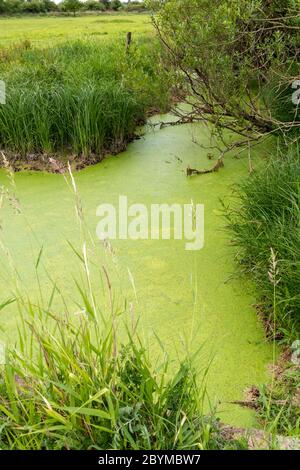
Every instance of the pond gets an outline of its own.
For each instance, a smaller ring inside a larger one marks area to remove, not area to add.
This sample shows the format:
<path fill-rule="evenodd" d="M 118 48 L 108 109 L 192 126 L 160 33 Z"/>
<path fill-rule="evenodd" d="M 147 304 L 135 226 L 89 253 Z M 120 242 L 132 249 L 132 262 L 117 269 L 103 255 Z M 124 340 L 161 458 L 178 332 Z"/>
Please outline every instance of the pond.
<path fill-rule="evenodd" d="M 197 364 L 200 372 L 211 360 L 208 377 L 208 392 L 213 402 L 220 402 L 220 417 L 222 421 L 239 426 L 253 426 L 255 417 L 251 411 L 227 402 L 243 399 L 243 392 L 246 387 L 263 383 L 268 379 L 267 368 L 272 359 L 271 345 L 266 343 L 263 330 L 253 306 L 255 298 L 251 289 L 244 280 L 231 276 L 235 271 L 234 250 L 230 245 L 230 239 L 224 228 L 220 199 L 230 195 L 234 184 L 247 175 L 248 169 L 247 157 L 237 159 L 232 156 L 226 157 L 225 166 L 217 173 L 187 178 L 185 173 L 186 167 L 203 168 L 212 165 L 200 144 L 209 145 L 209 131 L 204 126 L 186 125 L 152 129 L 150 126 L 143 137 L 130 144 L 125 152 L 76 173 L 75 177 L 87 224 L 96 239 L 97 207 L 104 202 L 118 205 L 119 194 L 127 196 L 129 203 L 140 203 L 149 206 L 154 203 L 180 204 L 199 203 L 205 206 L 205 247 L 198 251 L 186 251 L 184 240 L 113 240 L 114 261 L 119 267 L 113 286 L 119 294 L 137 303 L 136 313 L 139 317 L 141 333 L 147 338 L 153 348 L 159 349 L 153 332 L 158 335 L 166 350 L 173 355 L 180 354 L 182 337 L 195 349 L 200 348 Z M 0 213 L 2 228 L 1 241 L 10 250 L 12 261 L 18 268 L 20 277 L 30 293 L 37 290 L 33 266 L 41 245 L 48 270 L 72 299 L 74 289 L 73 277 L 76 273 L 76 263 L 66 240 L 77 246 L 80 242 L 74 216 L 74 196 L 62 175 L 23 172 L 15 175 L 16 189 L 23 213 L 19 215 L 6 205 Z M 2 337 L 15 338 L 16 322 L 13 306 L 1 312 Z M 2 253 L 1 272 L 0 303 L 10 296 L 9 271 L 7 257 Z M 2 171 L 0 181 L 6 184 L 6 177 Z"/>

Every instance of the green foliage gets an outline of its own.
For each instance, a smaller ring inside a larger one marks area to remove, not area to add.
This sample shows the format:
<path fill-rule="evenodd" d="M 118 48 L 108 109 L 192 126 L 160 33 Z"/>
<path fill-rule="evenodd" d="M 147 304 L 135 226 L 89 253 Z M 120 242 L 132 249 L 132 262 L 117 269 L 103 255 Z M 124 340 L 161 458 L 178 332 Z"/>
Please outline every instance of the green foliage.
<path fill-rule="evenodd" d="M 124 4 L 119 0 L 89 0 L 83 3 L 79 0 L 62 0 L 57 4 L 51 0 L 33 0 L 29 1 L 23 0 L 0 0 L 0 14 L 18 14 L 25 13 L 36 14 L 45 13 L 53 11 L 71 12 L 75 14 L 81 9 L 89 11 L 104 11 L 108 10 L 117 11 L 122 9 Z M 140 9 L 141 5 L 136 6 L 133 4 L 132 12 L 136 9 Z"/>
<path fill-rule="evenodd" d="M 283 134 L 287 128 L 284 123 L 278 122 L 271 103 L 265 99 L 268 88 L 284 84 L 285 88 L 290 85 L 293 77 L 299 75 L 300 0 L 272 1 L 257 0 L 249 2 L 248 0 L 168 0 L 164 1 L 154 0 L 149 2 L 154 12 L 153 22 L 169 55 L 169 65 L 177 72 L 177 80 L 188 94 L 193 96 L 194 115 L 214 124 L 218 130 L 225 128 L 233 130 L 248 141 L 262 133 L 279 131 Z M 300 125 L 298 121 L 298 136 Z"/>
<path fill-rule="evenodd" d="M 122 2 L 119 0 L 112 0 L 110 4 L 110 8 L 115 11 L 117 11 L 121 9 L 123 5 L 122 6 Z"/>
<path fill-rule="evenodd" d="M 46 12 L 46 8 L 44 2 L 37 0 L 33 0 L 30 2 L 25 2 L 22 6 L 22 11 L 26 13 L 44 13 Z"/>
<path fill-rule="evenodd" d="M 78 315 L 71 314 L 66 306 L 63 312 L 56 313 L 52 306 L 52 299 L 43 306 L 30 301 L 18 294 L 18 306 L 22 320 L 19 327 L 19 345 L 7 352 L 5 365 L 0 371 L 0 449 L 22 450 L 113 449 L 121 450 L 213 449 L 225 446 L 214 413 L 203 415 L 204 389 L 199 389 L 191 357 L 183 358 L 178 367 L 171 363 L 165 351 L 163 360 L 154 366 L 149 359 L 149 354 L 135 332 L 135 326 L 122 335 L 122 341 L 117 338 L 117 331 L 120 326 L 124 332 L 124 324 L 114 311 L 107 313 L 95 302 L 96 292 L 92 289 L 86 259 L 81 261 L 89 281 L 80 285 L 81 306 Z"/>
<path fill-rule="evenodd" d="M 299 128 L 298 124 L 300 121 L 300 108 L 293 101 L 293 96 L 298 89 L 292 87 L 297 82 L 293 79 L 278 83 L 278 80 L 274 79 L 266 89 L 264 97 L 267 104 L 273 116 L 277 121 L 282 123 L 282 127 L 286 122 L 288 126 L 284 129 L 283 136 L 287 138 L 288 145 L 293 140 L 297 140 L 299 136 Z M 296 77 L 298 72 L 296 66 L 293 66 L 293 75 Z"/>
<path fill-rule="evenodd" d="M 5 2 L 4 0 L 0 0 L 0 14 L 4 13 L 6 9 Z"/>
<path fill-rule="evenodd" d="M 127 12 L 143 12 L 147 10 L 147 7 L 146 2 L 130 1 L 132 2 L 128 2 L 125 8 Z"/>
<path fill-rule="evenodd" d="M 271 433 L 275 434 L 300 437 L 300 409 L 299 394 L 300 384 L 299 367 L 289 363 L 285 363 L 281 372 L 273 386 L 268 385 L 261 387 L 258 402 L 258 415 L 262 422 L 267 424 L 267 428 Z"/>
<path fill-rule="evenodd" d="M 29 2 L 24 0 L 0 0 L 0 14 L 8 14 L 6 15 L 27 13 L 34 14 L 46 13 L 52 11 L 57 11 L 58 7 L 54 1 L 48 0 L 33 0 Z"/>
<path fill-rule="evenodd" d="M 0 144 L 2 148 L 23 155 L 30 153 L 71 152 L 88 156 L 95 153 L 100 158 L 103 153 L 120 151 L 133 136 L 136 126 L 144 121 L 147 112 L 153 107 L 163 111 L 169 106 L 169 84 L 166 78 L 161 80 L 162 74 L 159 70 L 160 49 L 157 44 L 141 40 L 138 45 L 133 44 L 128 55 L 122 43 L 104 43 L 78 41 L 43 50 L 22 46 L 6 51 L 0 65 L 1 77 L 7 81 L 7 104 L 0 107 Z"/>
<path fill-rule="evenodd" d="M 105 7 L 104 4 L 96 0 L 88 0 L 84 3 L 83 8 L 84 9 L 90 11 L 105 11 Z"/>
<path fill-rule="evenodd" d="M 22 9 L 23 5 L 24 2 L 21 0 L 3 0 L 3 4 L 1 13 L 10 14 L 14 14 L 21 13 L 23 8 Z"/>
<path fill-rule="evenodd" d="M 277 320 L 279 331 L 285 336 L 286 340 L 297 339 L 300 329 L 300 234 L 299 230 L 300 220 L 300 163 L 298 149 L 289 156 L 280 155 L 272 160 L 265 168 L 255 172 L 238 187 L 238 206 L 228 213 L 229 224 L 234 236 L 234 242 L 239 248 L 238 254 L 242 269 L 253 276 L 261 296 L 264 312 L 270 316 L 271 325 L 273 320 L 272 316 L 274 309 L 273 286 L 269 276 L 270 268 L 270 253 L 271 247 L 276 255 L 278 274 L 278 284 L 276 288 L 276 302 Z"/>
<path fill-rule="evenodd" d="M 68 12 L 72 12 L 74 15 L 75 16 L 76 14 L 82 7 L 83 6 L 80 0 L 64 0 L 62 4 L 63 11 L 64 10 Z"/>
<path fill-rule="evenodd" d="M 100 0 L 100 1 L 103 5 L 106 11 L 107 9 L 108 11 L 110 4 L 110 0 Z"/>

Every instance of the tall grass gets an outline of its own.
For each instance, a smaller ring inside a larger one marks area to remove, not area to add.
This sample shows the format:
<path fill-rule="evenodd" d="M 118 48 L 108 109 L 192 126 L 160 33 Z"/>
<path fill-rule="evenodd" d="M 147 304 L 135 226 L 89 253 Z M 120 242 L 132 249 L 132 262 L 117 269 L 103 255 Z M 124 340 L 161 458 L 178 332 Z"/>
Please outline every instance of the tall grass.
<path fill-rule="evenodd" d="M 7 91 L 7 101 L 5 105 L 0 106 L 0 148 L 23 156 L 34 153 L 70 153 L 87 156 L 96 154 L 100 157 L 106 152 L 116 152 L 122 150 L 133 137 L 136 127 L 145 120 L 147 113 L 154 109 L 163 111 L 167 109 L 169 101 L 169 89 L 168 80 L 162 78 L 163 72 L 160 72 L 160 54 L 159 47 L 155 40 L 149 41 L 140 39 L 127 54 L 122 39 L 117 42 L 77 41 L 42 50 L 33 48 L 27 43 L 11 49 L 1 51 L 0 62 L 0 78 L 6 81 Z"/>
<path fill-rule="evenodd" d="M 54 273 L 49 271 L 43 260 L 43 249 L 41 248 L 34 266 L 37 283 L 37 295 L 33 301 L 24 290 L 18 274 L 18 269 L 12 264 L 11 268 L 13 285 L 12 297 L 0 306 L 0 310 L 12 306 L 19 315 L 17 345 L 7 349 L 4 365 L 0 366 L 0 449 L 56 449 L 115 449 L 119 450 L 174 449 L 211 449 L 225 447 L 227 444 L 222 436 L 214 411 L 204 415 L 204 403 L 206 399 L 205 380 L 207 370 L 203 371 L 202 382 L 199 386 L 199 371 L 194 368 L 194 355 L 186 353 L 175 364 L 157 338 L 160 353 L 155 360 L 150 349 L 140 337 L 133 304 L 121 300 L 121 309 L 112 281 L 116 260 L 109 244 L 104 242 L 103 252 L 96 246 L 86 225 L 81 203 L 75 180 L 69 164 L 69 179 L 65 178 L 74 195 L 75 211 L 83 251 L 69 244 L 77 260 L 75 281 L 71 299 L 67 297 L 58 284 Z M 6 161 L 8 178 L 14 189 L 14 173 Z M 111 270 L 103 264 L 107 256 L 113 260 Z M 46 273 L 46 285 L 43 279 Z"/>
<path fill-rule="evenodd" d="M 276 300 L 276 311 L 277 333 L 289 340 L 293 338 L 297 339 L 300 329 L 300 197 L 300 167 L 299 150 L 297 149 L 286 155 L 279 155 L 271 160 L 263 169 L 256 171 L 240 185 L 237 191 L 238 204 L 227 213 L 229 224 L 233 234 L 233 241 L 239 249 L 238 256 L 241 268 L 253 276 L 261 298 L 262 308 L 267 317 L 268 323 L 271 328 L 273 324 L 274 303 Z M 277 260 L 278 280 L 276 287 L 276 298 L 274 301 L 274 290 L 273 285 L 269 278 L 269 268 L 270 248 L 276 255 Z"/>
<path fill-rule="evenodd" d="M 266 429 L 274 435 L 284 435 L 296 437 L 300 438 L 299 386 L 300 388 L 299 367 L 290 363 L 286 363 L 280 375 L 276 379 L 272 387 L 265 385 L 261 387 L 257 405 L 257 412 L 260 419 L 265 425 Z"/>
<path fill-rule="evenodd" d="M 15 301 L 21 315 L 18 346 L 7 351 L 5 364 L 0 370 L 0 448 L 5 449 L 162 449 L 206 449 L 219 448 L 225 445 L 214 414 L 203 415 L 204 389 L 198 386 L 192 357 L 184 357 L 176 369 L 165 351 L 161 362 L 150 361 L 150 353 L 136 333 L 136 326 L 133 322 L 129 329 L 113 309 L 106 315 L 95 301 L 96 296 L 90 289 L 91 285 L 88 281 L 86 286 L 80 283 L 81 306 L 75 316 L 66 309 L 57 313 L 52 303 L 54 292 L 44 306 L 19 295 Z M 87 258 L 83 252 L 81 263 L 88 277 Z M 118 325 L 123 330 L 121 338 L 117 335 Z"/>

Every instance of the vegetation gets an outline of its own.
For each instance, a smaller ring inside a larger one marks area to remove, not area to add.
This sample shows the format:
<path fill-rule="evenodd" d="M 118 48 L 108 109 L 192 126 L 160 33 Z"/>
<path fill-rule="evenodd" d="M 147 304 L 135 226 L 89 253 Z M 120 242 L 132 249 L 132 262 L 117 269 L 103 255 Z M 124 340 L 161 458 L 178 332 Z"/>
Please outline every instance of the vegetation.
<path fill-rule="evenodd" d="M 62 7 L 64 11 L 72 12 L 75 17 L 77 12 L 81 9 L 81 2 L 78 0 L 65 0 Z"/>
<path fill-rule="evenodd" d="M 151 4 L 153 13 L 153 22 L 159 37 L 167 52 L 169 69 L 179 87 L 183 88 L 189 108 L 177 111 L 178 123 L 190 121 L 204 121 L 212 126 L 213 147 L 219 151 L 219 160 L 209 171 L 193 170 L 189 174 L 201 174 L 222 168 L 225 153 L 230 150 L 248 147 L 251 154 L 251 145 L 269 136 L 277 137 L 278 153 L 254 171 L 250 164 L 250 176 L 237 187 L 237 204 L 226 209 L 227 217 L 235 245 L 238 249 L 238 258 L 241 269 L 254 278 L 259 298 L 258 310 L 266 328 L 267 336 L 273 340 L 275 362 L 275 341 L 279 339 L 291 346 L 292 341 L 299 338 L 300 326 L 299 226 L 300 216 L 299 186 L 300 180 L 299 139 L 300 135 L 299 94 L 299 68 L 300 4 L 299 0 L 271 1 L 258 0 L 254 2 L 243 1 L 169 0 L 163 2 L 152 0 Z M 258 392 L 258 409 L 266 427 L 272 431 L 290 435 L 299 435 L 299 401 L 295 390 L 299 387 L 299 368 L 295 366 L 279 378 L 273 375 L 271 384 Z"/>
<path fill-rule="evenodd" d="M 169 104 L 169 88 L 167 79 L 163 79 L 159 69 L 160 50 L 156 42 L 151 43 L 142 39 L 127 52 L 124 44 L 109 42 L 101 45 L 100 51 L 98 42 L 89 40 L 74 42 L 43 50 L 32 48 L 30 43 L 26 42 L 3 53 L 0 68 L 1 77 L 7 82 L 7 105 L 0 107 L 0 144 L 3 149 L 21 157 L 31 154 L 72 153 L 95 161 L 100 159 L 107 152 L 117 152 L 123 149 L 133 137 L 136 126 L 144 122 L 147 112 L 154 110 L 166 110 Z"/>
<path fill-rule="evenodd" d="M 300 300 L 299 293 L 300 279 L 299 250 L 300 242 L 299 238 L 300 208 L 299 190 L 300 178 L 300 163 L 298 154 L 293 153 L 287 156 L 281 155 L 270 162 L 260 171 L 253 172 L 250 177 L 240 184 L 238 190 L 238 206 L 228 214 L 231 228 L 234 234 L 234 242 L 239 248 L 238 254 L 241 267 L 246 272 L 251 274 L 255 280 L 261 295 L 262 308 L 271 327 L 273 321 L 269 317 L 273 311 L 273 287 L 268 275 L 269 271 L 270 249 L 274 250 L 278 263 L 278 283 L 276 292 L 277 312 L 277 327 L 280 334 L 286 335 L 289 340 L 300 332 Z"/>
<path fill-rule="evenodd" d="M 27 2 L 23 0 L 0 0 L 0 14 L 4 15 L 27 14 L 37 14 L 50 12 L 57 11 L 58 8 L 55 2 L 51 0 L 34 0 L 31 2 Z"/>
<path fill-rule="evenodd" d="M 82 272 L 80 283 L 76 282 L 80 298 L 77 315 L 70 311 L 58 285 L 53 280 L 53 290 L 49 297 L 43 293 L 39 302 L 32 302 L 18 290 L 14 302 L 21 316 L 19 327 L 19 341 L 17 347 L 7 351 L 5 365 L 0 371 L 0 449 L 74 449 L 134 449 L 214 449 L 226 446 L 213 411 L 205 416 L 203 410 L 205 387 L 200 388 L 191 357 L 182 358 L 177 368 L 170 362 L 167 352 L 163 350 L 163 360 L 150 361 L 150 353 L 138 336 L 136 323 L 131 313 L 130 328 L 126 319 L 127 310 L 120 315 L 111 302 L 109 311 L 103 311 L 103 300 L 93 286 L 98 285 L 101 274 L 97 269 L 95 278 L 91 276 L 91 264 L 87 257 L 87 250 L 84 244 L 83 252 L 75 251 L 79 259 L 77 272 Z M 112 299 L 113 294 L 108 272 L 104 269 L 103 284 L 107 286 L 103 293 Z M 54 307 L 57 297 L 61 298 L 64 309 L 64 315 Z M 42 250 L 35 265 L 38 280 L 42 262 Z"/>
<path fill-rule="evenodd" d="M 4 370 L 1 374 L 0 391 L 0 417 L 1 429 L 0 440 L 2 449 L 74 449 L 134 449 L 205 449 L 221 447 L 222 441 L 214 416 L 203 416 L 201 399 L 202 393 L 197 386 L 195 372 L 188 360 L 183 361 L 171 379 L 168 374 L 169 362 L 166 358 L 159 371 L 152 366 L 145 348 L 139 340 L 128 335 L 127 342 L 117 348 L 111 325 L 107 323 L 105 328 L 101 327 L 103 320 L 99 318 L 89 319 L 83 314 L 80 319 L 80 325 L 72 324 L 69 315 L 56 317 L 50 312 L 36 310 L 30 303 L 27 308 L 32 318 L 22 334 L 21 348 L 9 352 Z M 51 333 L 45 327 L 45 316 L 54 317 L 54 329 Z M 38 351 L 34 353 L 27 347 L 33 340 L 38 346 Z M 36 320 L 35 313 L 40 317 L 40 321 Z"/>
<path fill-rule="evenodd" d="M 298 235 L 300 207 L 299 193 L 300 173 L 299 152 L 294 150 L 287 156 L 281 154 L 269 162 L 266 167 L 252 173 L 237 189 L 237 205 L 235 209 L 231 205 L 227 211 L 227 217 L 231 231 L 234 235 L 233 242 L 238 246 L 238 261 L 243 272 L 253 277 L 260 297 L 257 307 L 261 319 L 264 323 L 268 339 L 273 341 L 274 360 L 271 372 L 272 382 L 263 386 L 256 391 L 254 400 L 258 416 L 265 428 L 273 434 L 300 437 L 299 405 L 299 363 L 291 361 L 292 345 L 297 344 L 300 329 L 299 302 L 299 244 Z M 285 345 L 285 352 L 276 364 L 275 344 L 278 340 Z"/>
<path fill-rule="evenodd" d="M 105 40 L 110 39 L 124 44 L 127 32 L 132 32 L 134 40 L 143 36 L 148 35 L 152 38 L 154 37 L 149 16 L 132 13 L 128 14 L 122 12 L 97 15 L 87 15 L 77 14 L 76 17 L 68 15 L 61 15 L 57 16 L 45 15 L 32 17 L 23 15 L 19 17 L 4 17 L 0 18 L 0 49 L 6 48 L 26 40 L 35 46 L 42 47 L 52 47 L 56 44 L 68 41 L 76 41 L 80 39 L 94 39 Z"/>
<path fill-rule="evenodd" d="M 174 109 L 179 120 L 171 125 L 195 121 L 209 124 L 213 140 L 212 146 L 219 151 L 219 158 L 211 170 L 192 170 L 191 174 L 216 171 L 222 168 L 225 153 L 229 150 L 247 147 L 267 137 L 275 137 L 278 151 L 271 159 L 261 162 L 237 188 L 236 203 L 227 208 L 226 214 L 242 271 L 254 279 L 257 292 L 258 311 L 265 325 L 268 338 L 273 340 L 273 358 L 275 364 L 277 340 L 289 345 L 300 336 L 300 237 L 299 78 L 300 0 L 253 1 L 241 0 L 149 0 L 158 39 L 140 37 L 125 48 L 125 38 L 107 42 L 92 40 L 91 35 L 106 35 L 106 30 L 98 28 L 83 39 L 37 49 L 28 39 L 0 50 L 0 75 L 7 85 L 7 103 L 0 107 L 0 146 L 5 160 L 46 159 L 54 155 L 61 160 L 77 159 L 86 163 L 98 162 L 107 152 L 119 153 L 134 136 L 137 126 L 144 123 L 149 114 L 169 110 L 172 93 L 176 89 L 188 105 Z M 111 301 L 109 314 L 97 305 L 89 277 L 88 261 L 85 252 L 80 257 L 88 284 L 76 284 L 81 296 L 80 313 L 71 316 L 65 301 L 64 315 L 57 314 L 52 300 L 58 289 L 55 284 L 47 306 L 17 296 L 13 299 L 22 315 L 18 347 L 8 350 L 5 367 L 0 371 L 0 447 L 6 449 L 216 449 L 244 447 L 244 443 L 226 442 L 213 411 L 205 416 L 203 404 L 206 391 L 199 386 L 192 359 L 184 358 L 171 378 L 169 357 L 164 350 L 164 360 L 157 366 L 150 361 L 149 352 L 137 334 L 136 325 L 125 326 L 126 334 L 118 338 L 119 312 L 115 312 Z M 299 435 L 299 367 L 285 363 L 280 375 L 273 372 L 271 383 L 258 391 L 255 406 L 266 428 L 273 433 Z M 65 0 L 59 7 L 49 0 L 0 0 L 0 14 L 59 12 L 76 15 L 79 10 L 98 12 L 123 9 L 119 1 L 88 1 L 84 6 L 77 0 Z M 130 1 L 126 10 L 144 10 L 145 6 Z M 109 20 L 92 19 L 101 24 Z M 119 16 L 110 22 L 123 21 Z M 111 286 L 107 277 L 110 300 Z"/>
<path fill-rule="evenodd" d="M 225 146 L 225 150 L 246 146 L 268 134 L 288 135 L 300 127 L 299 110 L 292 104 L 293 84 L 298 73 L 300 28 L 300 0 L 271 1 L 259 0 L 253 2 L 236 0 L 209 1 L 203 0 L 167 0 L 163 2 L 152 0 L 151 4 L 154 12 L 153 22 L 158 34 L 168 53 L 170 70 L 174 70 L 177 82 L 186 90 L 187 100 L 192 105 L 192 112 L 178 114 L 184 122 L 185 118 L 212 123 L 215 133 Z M 238 138 L 234 143 L 221 132 L 225 129 L 233 131 Z M 285 105 L 285 113 L 279 113 L 275 102 L 281 102 L 281 109 Z M 225 154 L 220 145 L 220 159 Z"/>
<path fill-rule="evenodd" d="M 280 153 L 261 171 L 253 173 L 239 188 L 239 207 L 229 215 L 230 224 L 235 236 L 234 241 L 240 249 L 239 255 L 242 268 L 254 276 L 261 296 L 265 315 L 269 321 L 269 312 L 273 313 L 273 288 L 268 279 L 270 250 L 274 250 L 278 261 L 279 278 L 277 290 L 279 310 L 279 334 L 295 335 L 300 331 L 299 302 L 299 246 L 298 234 L 300 203 L 298 195 L 299 177 L 299 149 L 297 145 L 300 133 L 297 81 L 299 70 L 300 4 L 298 0 L 245 2 L 192 0 L 157 2 L 151 2 L 154 13 L 153 21 L 161 41 L 167 51 L 170 66 L 186 91 L 187 99 L 191 106 L 188 112 L 179 113 L 183 122 L 188 118 L 196 121 L 203 120 L 213 125 L 213 133 L 218 139 L 215 146 L 220 152 L 219 161 L 223 161 L 224 153 L 228 150 L 248 146 L 268 135 L 277 136 Z M 294 157 L 287 156 L 287 145 Z M 212 171 L 220 168 L 215 164 Z"/>
<path fill-rule="evenodd" d="M 0 0 L 0 15 L 34 14 L 38 14 L 57 13 L 57 14 L 66 12 L 75 14 L 79 11 L 114 12 L 121 10 L 129 12 L 142 12 L 146 10 L 144 2 L 131 1 L 126 4 L 123 3 L 119 0 L 89 0 L 85 2 L 78 0 L 63 0 L 58 3 L 51 0 L 33 0 L 29 1 L 25 0 Z"/>
<path fill-rule="evenodd" d="M 299 415 L 300 404 L 299 389 L 300 389 L 299 366 L 296 365 L 284 359 L 283 363 L 278 366 L 278 370 L 276 376 L 276 380 L 273 386 L 267 385 L 261 387 L 258 400 L 258 407 L 257 412 L 262 422 L 272 434 L 300 437 L 300 413 Z"/>

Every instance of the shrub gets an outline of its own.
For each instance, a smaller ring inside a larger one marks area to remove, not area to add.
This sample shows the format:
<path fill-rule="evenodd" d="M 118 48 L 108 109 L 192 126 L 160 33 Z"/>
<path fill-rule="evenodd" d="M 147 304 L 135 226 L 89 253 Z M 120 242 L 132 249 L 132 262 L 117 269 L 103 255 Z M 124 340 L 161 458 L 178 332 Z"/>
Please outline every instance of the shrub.
<path fill-rule="evenodd" d="M 123 6 L 121 1 L 119 0 L 112 0 L 110 6 L 111 9 L 115 11 L 116 11 L 120 10 Z"/>
<path fill-rule="evenodd" d="M 43 2 L 45 6 L 45 10 L 48 12 L 54 11 L 58 11 L 58 7 L 54 1 L 50 0 L 43 0 Z"/>
<path fill-rule="evenodd" d="M 0 14 L 1 14 L 6 12 L 6 7 L 5 2 L 4 0 L 0 0 Z"/>
<path fill-rule="evenodd" d="M 85 10 L 92 11 L 105 11 L 105 7 L 103 4 L 98 1 L 94 0 L 89 0 L 85 2 L 83 7 Z"/>
<path fill-rule="evenodd" d="M 7 1 L 7 0 L 4 3 L 5 7 L 5 11 L 4 12 L 8 14 L 12 14 L 21 13 L 23 4 L 22 0 L 11 0 Z"/>
<path fill-rule="evenodd" d="M 192 114 L 195 120 L 203 120 L 214 125 L 214 132 L 218 137 L 223 129 L 223 137 L 228 151 L 234 146 L 227 136 L 228 129 L 240 135 L 235 145 L 238 149 L 269 134 L 284 135 L 292 127 L 298 130 L 298 139 L 300 135 L 300 122 L 294 119 L 295 109 L 281 121 L 277 112 L 273 112 L 272 102 L 265 100 L 269 85 L 273 82 L 287 89 L 299 74 L 299 49 L 300 31 L 299 0 L 257 0 L 253 2 L 246 0 L 148 0 L 154 12 L 153 22 L 168 53 L 169 67 L 177 71 L 177 81 L 185 91 L 188 103 L 193 102 Z M 191 111 L 182 112 L 182 119 L 190 117 Z M 293 91 L 290 87 L 290 104 Z M 224 155 L 221 149 L 220 156 Z"/>
<path fill-rule="evenodd" d="M 270 384 L 260 388 L 260 393 L 258 399 L 258 407 L 257 411 L 260 419 L 272 434 L 300 437 L 299 393 L 300 380 L 299 375 L 299 366 L 288 363 L 285 361 L 283 365 L 281 363 L 279 368 L 280 374 L 276 381 L 275 386 Z"/>
<path fill-rule="evenodd" d="M 129 12 L 143 12 L 147 10 L 147 6 L 146 6 L 145 2 L 132 1 L 126 5 L 126 10 Z"/>
<path fill-rule="evenodd" d="M 26 13 L 45 13 L 47 10 L 44 2 L 37 0 L 33 0 L 30 2 L 24 2 L 22 6 L 22 11 Z"/>
<path fill-rule="evenodd" d="M 75 17 L 76 15 L 76 14 L 79 10 L 83 8 L 83 4 L 79 1 L 81 0 L 63 0 L 62 7 L 63 10 L 68 12 L 72 12 Z"/>

